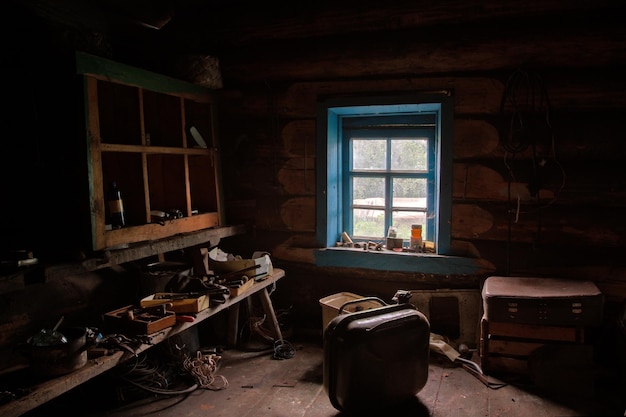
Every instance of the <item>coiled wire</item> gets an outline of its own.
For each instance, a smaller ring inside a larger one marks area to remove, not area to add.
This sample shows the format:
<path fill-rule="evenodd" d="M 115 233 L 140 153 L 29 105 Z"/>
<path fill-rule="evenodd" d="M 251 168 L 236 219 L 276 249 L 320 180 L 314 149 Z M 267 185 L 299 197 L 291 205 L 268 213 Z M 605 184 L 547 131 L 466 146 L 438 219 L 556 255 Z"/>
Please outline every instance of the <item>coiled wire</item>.
<path fill-rule="evenodd" d="M 222 358 L 214 354 L 202 354 L 202 352 L 198 351 L 195 358 L 186 355 L 183 364 L 185 370 L 195 377 L 200 388 L 202 388 L 216 391 L 224 389 L 228 386 L 228 381 L 224 376 L 215 374 L 218 367 L 218 362 Z"/>

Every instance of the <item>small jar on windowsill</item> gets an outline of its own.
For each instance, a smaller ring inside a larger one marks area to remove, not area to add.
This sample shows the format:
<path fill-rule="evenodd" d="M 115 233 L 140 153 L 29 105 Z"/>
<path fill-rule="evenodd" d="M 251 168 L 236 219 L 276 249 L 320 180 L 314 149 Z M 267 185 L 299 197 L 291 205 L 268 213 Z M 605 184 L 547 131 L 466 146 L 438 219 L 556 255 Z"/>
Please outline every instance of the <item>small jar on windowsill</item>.
<path fill-rule="evenodd" d="M 418 225 L 414 224 L 411 228 L 410 250 L 411 250 L 415 252 L 420 252 L 422 247 L 422 225 Z"/>

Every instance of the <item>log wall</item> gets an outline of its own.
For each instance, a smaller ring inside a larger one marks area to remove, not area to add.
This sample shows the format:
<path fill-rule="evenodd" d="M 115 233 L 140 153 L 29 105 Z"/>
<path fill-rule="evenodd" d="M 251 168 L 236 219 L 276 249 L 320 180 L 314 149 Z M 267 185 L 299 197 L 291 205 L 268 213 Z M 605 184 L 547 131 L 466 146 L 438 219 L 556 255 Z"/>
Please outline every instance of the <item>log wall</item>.
<path fill-rule="evenodd" d="M 367 0 L 285 6 L 278 10 L 262 2 L 243 8 L 236 4 L 210 9 L 212 2 L 180 2 L 173 20 L 157 32 L 127 25 L 129 16 L 114 16 L 84 2 L 42 0 L 24 3 L 34 16 L 11 15 L 3 39 L 7 58 L 31 57 L 33 77 L 47 69 L 40 59 L 48 49 L 68 46 L 184 79 L 191 67 L 172 70 L 183 58 L 198 57 L 199 62 L 184 61 L 211 71 L 216 56 L 221 66 L 219 125 L 227 222 L 248 225 L 249 234 L 221 240 L 220 247 L 245 256 L 256 250 L 270 251 L 275 264 L 287 271 L 275 294 L 277 308 L 291 306 L 304 323 L 320 326 L 319 298 L 342 290 L 389 299 L 397 289 L 478 289 L 486 275 L 560 276 L 594 280 L 611 301 L 622 305 L 626 296 L 625 240 L 626 172 L 622 165 L 626 155 L 626 29 L 624 0 L 569 1 L 565 0 L 419 2 L 404 0 L 383 3 Z M 315 267 L 314 262 L 316 215 L 316 102 L 323 96 L 390 94 L 451 89 L 454 94 L 454 147 L 452 229 L 453 247 L 462 254 L 476 258 L 487 272 L 470 276 L 425 274 Z M 511 153 L 517 142 L 508 140 L 506 125 L 512 120 L 512 104 L 505 99 L 513 76 L 531 75 L 534 84 L 521 84 L 516 97 L 534 100 L 520 102 L 528 127 L 521 130 L 525 149 Z M 90 307 L 92 302 L 78 305 L 69 294 L 53 308 Z M 91 279 L 60 279 L 77 283 L 91 293 Z M 27 309 L 14 312 L 21 325 L 30 321 Z"/>
<path fill-rule="evenodd" d="M 221 131 L 225 171 L 226 211 L 229 222 L 246 222 L 252 227 L 246 242 L 236 241 L 231 247 L 268 250 L 291 278 L 282 283 L 285 302 L 298 305 L 313 316 L 318 299 L 333 292 L 347 291 L 390 298 L 398 288 L 478 288 L 483 277 L 416 276 L 353 270 L 312 268 L 315 226 L 316 102 L 321 97 L 451 89 L 454 94 L 454 158 L 452 238 L 495 266 L 488 275 L 560 276 L 594 280 L 609 299 L 623 302 L 626 296 L 626 270 L 623 255 L 626 244 L 626 226 L 622 216 L 626 205 L 626 171 L 622 165 L 626 152 L 626 83 L 623 76 L 626 62 L 626 30 L 610 16 L 601 21 L 587 22 L 579 12 L 564 17 L 559 28 L 546 19 L 483 22 L 479 29 L 460 26 L 440 28 L 421 38 L 419 29 L 388 33 L 368 43 L 361 36 L 327 37 L 319 43 L 307 39 L 285 46 L 221 58 L 225 84 L 221 106 Z M 510 137 L 508 127 L 517 108 L 523 115 L 525 127 Z M 514 152 L 521 141 L 524 149 Z"/>

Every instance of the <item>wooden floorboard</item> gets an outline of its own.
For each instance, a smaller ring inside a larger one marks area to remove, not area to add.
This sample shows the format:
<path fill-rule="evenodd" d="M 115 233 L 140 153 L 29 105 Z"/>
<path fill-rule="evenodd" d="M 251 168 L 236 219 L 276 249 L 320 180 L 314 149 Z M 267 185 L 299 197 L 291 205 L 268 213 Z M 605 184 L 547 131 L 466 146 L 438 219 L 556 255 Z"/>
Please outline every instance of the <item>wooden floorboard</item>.
<path fill-rule="evenodd" d="M 436 397 L 432 411 L 432 417 L 447 416 L 471 417 L 487 415 L 488 388 L 482 384 L 469 373 L 463 369 L 449 365 L 438 361 L 437 365 L 431 365 L 431 369 L 436 366 L 440 368 L 441 372 L 440 376 L 441 380 L 436 393 Z"/>
<path fill-rule="evenodd" d="M 127 402 L 113 401 L 110 394 L 116 383 L 113 377 L 101 378 L 89 386 L 81 387 L 26 414 L 25 417 L 39 417 L 62 413 L 66 415 L 96 417 L 339 417 L 346 416 L 333 407 L 323 385 L 323 346 L 318 340 L 294 342 L 295 356 L 290 359 L 274 359 L 271 349 L 259 352 L 237 349 L 226 350 L 221 357 L 220 366 L 215 374 L 227 378 L 228 386 L 222 390 L 197 389 L 188 395 L 166 396 L 143 394 L 142 398 Z M 490 389 L 468 371 L 452 364 L 444 357 L 431 354 L 428 379 L 424 387 L 416 396 L 415 401 L 404 409 L 382 414 L 397 417 L 436 417 L 463 416 L 508 417 L 512 416 L 529 417 L 585 416 L 608 415 L 623 416 L 624 409 L 615 406 L 609 412 L 603 401 L 564 396 L 557 401 L 522 384 L 510 384 L 498 389 Z"/>

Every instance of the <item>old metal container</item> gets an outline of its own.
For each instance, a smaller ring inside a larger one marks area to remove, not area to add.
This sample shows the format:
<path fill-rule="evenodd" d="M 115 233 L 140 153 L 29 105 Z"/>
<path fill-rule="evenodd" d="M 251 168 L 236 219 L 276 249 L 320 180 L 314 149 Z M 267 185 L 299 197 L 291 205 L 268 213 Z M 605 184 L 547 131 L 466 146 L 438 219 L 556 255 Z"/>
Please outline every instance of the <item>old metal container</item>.
<path fill-rule="evenodd" d="M 86 365 L 87 359 L 86 328 L 78 327 L 70 327 L 60 330 L 67 340 L 67 343 L 58 343 L 51 345 L 38 346 L 32 343 L 33 337 L 29 338 L 23 352 L 25 356 L 29 359 L 30 368 L 33 373 L 43 376 L 56 376 L 66 374 L 79 369 Z"/>

